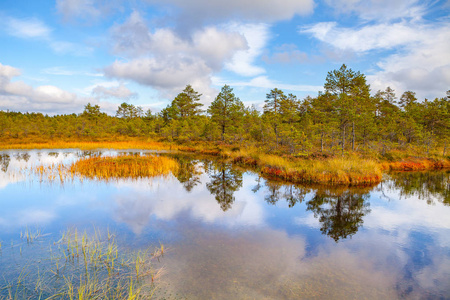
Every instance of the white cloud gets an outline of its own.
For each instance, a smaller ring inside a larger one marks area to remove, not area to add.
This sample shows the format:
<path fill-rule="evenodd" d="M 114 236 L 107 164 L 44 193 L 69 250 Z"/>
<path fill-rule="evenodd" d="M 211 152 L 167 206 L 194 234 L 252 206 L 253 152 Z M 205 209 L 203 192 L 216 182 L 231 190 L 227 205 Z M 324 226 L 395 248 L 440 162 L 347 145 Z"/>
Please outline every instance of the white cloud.
<path fill-rule="evenodd" d="M 69 42 L 63 41 L 51 41 L 49 44 L 50 47 L 55 53 L 60 54 L 71 54 L 75 56 L 87 56 L 91 54 L 94 50 L 93 48 Z"/>
<path fill-rule="evenodd" d="M 266 24 L 259 23 L 261 24 L 231 24 L 227 26 L 230 31 L 235 31 L 241 33 L 247 41 L 248 49 L 244 50 L 241 50 L 234 54 L 233 58 L 225 66 L 227 69 L 243 76 L 253 76 L 265 73 L 265 70 L 261 67 L 255 66 L 254 61 L 260 56 L 270 37 L 269 32 L 270 27 Z"/>
<path fill-rule="evenodd" d="M 137 97 L 137 94 L 132 92 L 122 83 L 121 82 L 118 86 L 106 87 L 99 85 L 98 85 L 92 90 L 92 94 L 96 96 L 98 98 L 114 98 L 124 100 L 129 100 L 133 98 Z"/>
<path fill-rule="evenodd" d="M 35 88 L 21 81 L 12 81 L 13 78 L 20 75 L 20 70 L 10 66 L 0 64 L 0 109 L 8 109 L 16 111 L 37 111 L 55 113 L 63 111 L 68 112 L 72 112 L 75 110 L 79 110 L 91 99 L 81 98 L 74 94 L 63 90 L 57 87 L 49 85 L 39 86 Z"/>
<path fill-rule="evenodd" d="M 48 39 L 52 30 L 41 21 L 37 19 L 33 18 L 23 19 L 19 19 L 7 17 L 4 22 L 6 31 L 9 35 L 21 38 L 39 38 Z"/>
<path fill-rule="evenodd" d="M 341 50 L 349 50 L 357 52 L 364 52 L 372 50 L 387 49 L 391 49 L 408 44 L 419 42 L 428 36 L 424 26 L 411 27 L 411 23 L 403 22 L 392 24 L 380 24 L 364 26 L 360 28 L 340 28 L 336 22 L 325 22 L 305 27 L 300 30 L 301 33 L 306 33 L 310 34 L 317 39 L 321 41 L 329 44 Z"/>
<path fill-rule="evenodd" d="M 115 54 L 126 56 L 124 60 L 117 60 L 112 64 L 104 68 L 105 75 L 113 78 L 130 79 L 143 85 L 150 86 L 162 92 L 164 96 L 171 97 L 180 92 L 189 83 L 205 96 L 203 103 L 211 102 L 217 91 L 210 87 L 212 74 L 221 70 L 226 62 L 231 60 L 237 51 L 248 49 L 247 40 L 237 29 L 209 26 L 192 32 L 189 37 L 182 37 L 171 29 L 165 28 L 150 29 L 141 15 L 137 12 L 133 12 L 125 23 L 115 26 L 112 30 L 112 48 Z"/>
<path fill-rule="evenodd" d="M 101 77 L 104 75 L 100 73 L 81 72 L 67 69 L 67 68 L 59 66 L 54 66 L 56 67 L 51 67 L 43 69 L 40 73 L 51 75 L 70 76 L 79 75 L 93 77 Z"/>
<path fill-rule="evenodd" d="M 105 75 L 112 77 L 130 79 L 141 84 L 155 87 L 161 89 L 170 89 L 176 87 L 182 87 L 196 79 L 204 77 L 207 81 L 207 75 L 211 73 L 211 69 L 206 65 L 204 61 L 198 61 L 197 60 L 185 58 L 186 59 L 162 61 L 155 58 L 140 58 L 125 62 L 117 61 L 105 68 Z"/>
<path fill-rule="evenodd" d="M 332 7 L 337 13 L 354 13 L 362 19 L 367 20 L 383 20 L 383 21 L 403 18 L 420 19 L 426 10 L 426 4 L 433 3 L 430 1 L 408 0 L 397 1 L 387 0 L 326 0 L 326 3 Z"/>
<path fill-rule="evenodd" d="M 89 55 L 93 52 L 93 48 L 71 42 L 56 40 L 51 36 L 52 29 L 48 27 L 45 23 L 38 19 L 34 18 L 20 19 L 9 17 L 5 17 L 4 20 L 0 20 L 0 26 L 4 27 L 3 31 L 12 36 L 24 39 L 28 39 L 32 38 L 45 43 L 57 54 L 71 54 L 77 56 L 85 56 Z"/>
<path fill-rule="evenodd" d="M 181 11 L 180 20 L 184 20 L 184 24 L 200 24 L 204 21 L 219 21 L 229 20 L 234 18 L 248 22 L 273 22 L 283 20 L 288 20 L 297 15 L 306 15 L 312 13 L 314 8 L 314 0 L 261 0 L 256 3 L 252 0 L 239 0 L 221 1 L 199 0 L 186 1 L 184 0 L 168 0 L 164 3 L 178 7 Z M 146 1 L 153 4 L 160 4 L 161 1 L 153 0 Z"/>
<path fill-rule="evenodd" d="M 450 85 L 450 38 L 450 25 L 448 21 L 431 25 L 423 22 L 413 22 L 401 21 L 393 24 L 388 23 L 368 25 L 357 28 L 343 28 L 334 23 L 320 23 L 307 27 L 302 28 L 299 32 L 310 34 L 317 39 L 339 51 L 350 51 L 362 55 L 377 51 L 394 51 L 384 55 L 377 64 L 380 70 L 372 74 L 368 74 L 367 78 L 374 91 L 379 89 L 384 90 L 388 85 L 396 89 L 399 95 L 406 90 L 411 90 L 416 92 L 419 99 L 441 97 Z"/>
<path fill-rule="evenodd" d="M 214 85 L 220 85 L 227 84 L 233 87 L 254 87 L 268 89 L 279 88 L 283 90 L 295 91 L 306 92 L 317 92 L 323 90 L 323 86 L 305 85 L 287 84 L 274 81 L 270 79 L 266 76 L 260 76 L 254 78 L 249 81 L 240 81 L 232 82 L 226 81 L 216 77 L 214 79 Z"/>

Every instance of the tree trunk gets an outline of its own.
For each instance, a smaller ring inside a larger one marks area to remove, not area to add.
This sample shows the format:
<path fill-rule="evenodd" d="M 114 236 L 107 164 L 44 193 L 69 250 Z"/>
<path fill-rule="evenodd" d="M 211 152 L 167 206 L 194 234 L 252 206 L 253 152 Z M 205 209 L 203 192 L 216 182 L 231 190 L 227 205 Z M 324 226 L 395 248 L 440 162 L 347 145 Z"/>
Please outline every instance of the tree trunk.
<path fill-rule="evenodd" d="M 225 126 L 223 123 L 222 128 L 222 133 L 221 138 L 223 142 L 224 140 Z"/>
<path fill-rule="evenodd" d="M 276 137 L 276 150 L 278 147 L 278 135 L 277 128 L 277 124 L 275 124 L 274 129 Z"/>
<path fill-rule="evenodd" d="M 345 124 L 343 127 L 342 142 L 342 155 L 344 154 L 345 146 Z"/>
<path fill-rule="evenodd" d="M 324 134 L 322 131 L 321 136 L 321 153 L 323 153 L 324 147 L 323 140 Z"/>
<path fill-rule="evenodd" d="M 355 151 L 355 123 L 353 120 L 352 125 L 352 151 Z"/>

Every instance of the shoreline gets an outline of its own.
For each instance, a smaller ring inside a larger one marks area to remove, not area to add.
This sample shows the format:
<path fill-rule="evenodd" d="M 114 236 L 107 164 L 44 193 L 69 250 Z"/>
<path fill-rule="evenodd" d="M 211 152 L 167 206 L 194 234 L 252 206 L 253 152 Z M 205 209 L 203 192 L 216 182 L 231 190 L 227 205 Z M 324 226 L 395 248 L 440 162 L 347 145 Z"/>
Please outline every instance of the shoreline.
<path fill-rule="evenodd" d="M 212 144 L 203 144 L 192 147 L 171 143 L 140 139 L 130 140 L 121 140 L 115 141 L 56 141 L 38 142 L 0 143 L 0 150 L 51 149 L 78 149 L 82 150 L 109 149 L 173 150 L 228 159 L 234 164 L 250 168 L 269 178 L 278 179 L 294 183 L 310 183 L 328 185 L 361 186 L 374 185 L 381 182 L 384 173 L 391 171 L 426 171 L 446 169 L 450 169 L 450 159 L 446 158 L 418 157 L 408 157 L 393 161 L 381 160 L 377 158 L 365 158 L 354 154 L 343 156 L 330 156 L 326 157 L 320 154 L 312 158 L 301 158 L 285 154 L 280 155 L 274 154 L 267 154 L 259 149 L 219 146 Z"/>

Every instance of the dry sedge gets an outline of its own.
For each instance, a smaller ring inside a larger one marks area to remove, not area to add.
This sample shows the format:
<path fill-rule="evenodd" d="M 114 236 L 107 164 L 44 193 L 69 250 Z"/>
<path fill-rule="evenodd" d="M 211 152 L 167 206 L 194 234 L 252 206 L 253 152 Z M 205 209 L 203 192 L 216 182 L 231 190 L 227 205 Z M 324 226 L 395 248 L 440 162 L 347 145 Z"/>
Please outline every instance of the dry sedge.
<path fill-rule="evenodd" d="M 121 149 L 166 150 L 174 149 L 174 146 L 168 143 L 164 143 L 148 140 L 147 141 L 141 140 L 132 140 L 130 141 L 104 141 L 100 142 L 82 141 L 71 142 L 65 141 L 57 141 L 35 142 L 26 142 L 26 141 L 19 143 L 15 142 L 5 143 L 0 143 L 0 149 L 79 149 L 83 150 L 102 149 Z"/>
<path fill-rule="evenodd" d="M 69 167 L 68 171 L 73 174 L 89 178 L 103 179 L 105 180 L 117 178 L 131 178 L 150 177 L 164 175 L 177 172 L 179 167 L 177 161 L 171 158 L 159 156 L 139 156 L 125 155 L 127 156 L 109 157 L 92 157 L 80 159 Z"/>

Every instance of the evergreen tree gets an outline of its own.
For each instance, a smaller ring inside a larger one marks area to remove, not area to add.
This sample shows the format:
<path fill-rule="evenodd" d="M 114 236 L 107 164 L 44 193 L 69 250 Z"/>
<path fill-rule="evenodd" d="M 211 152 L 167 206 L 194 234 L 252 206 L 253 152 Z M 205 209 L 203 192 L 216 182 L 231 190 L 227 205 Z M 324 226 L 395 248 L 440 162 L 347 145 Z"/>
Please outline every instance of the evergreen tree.
<path fill-rule="evenodd" d="M 221 130 L 221 139 L 223 142 L 226 131 L 231 127 L 235 127 L 239 126 L 244 112 L 244 106 L 240 99 L 236 97 L 234 93 L 232 88 L 227 85 L 222 87 L 221 91 L 213 102 L 212 102 L 207 111 L 211 116 L 212 121 L 218 124 Z"/>
<path fill-rule="evenodd" d="M 187 85 L 183 91 L 176 96 L 171 105 L 171 109 L 170 113 L 172 118 L 176 118 L 180 119 L 194 116 L 198 116 L 202 111 L 200 108 L 204 104 L 199 103 L 201 95 L 193 89 L 191 85 Z"/>
<path fill-rule="evenodd" d="M 286 97 L 283 91 L 275 88 L 270 91 L 270 93 L 266 94 L 266 98 L 264 108 L 264 114 L 273 128 L 276 140 L 276 145 L 278 148 L 279 140 L 279 133 L 278 129 L 280 121 L 279 116 L 281 108 L 281 103 Z"/>

